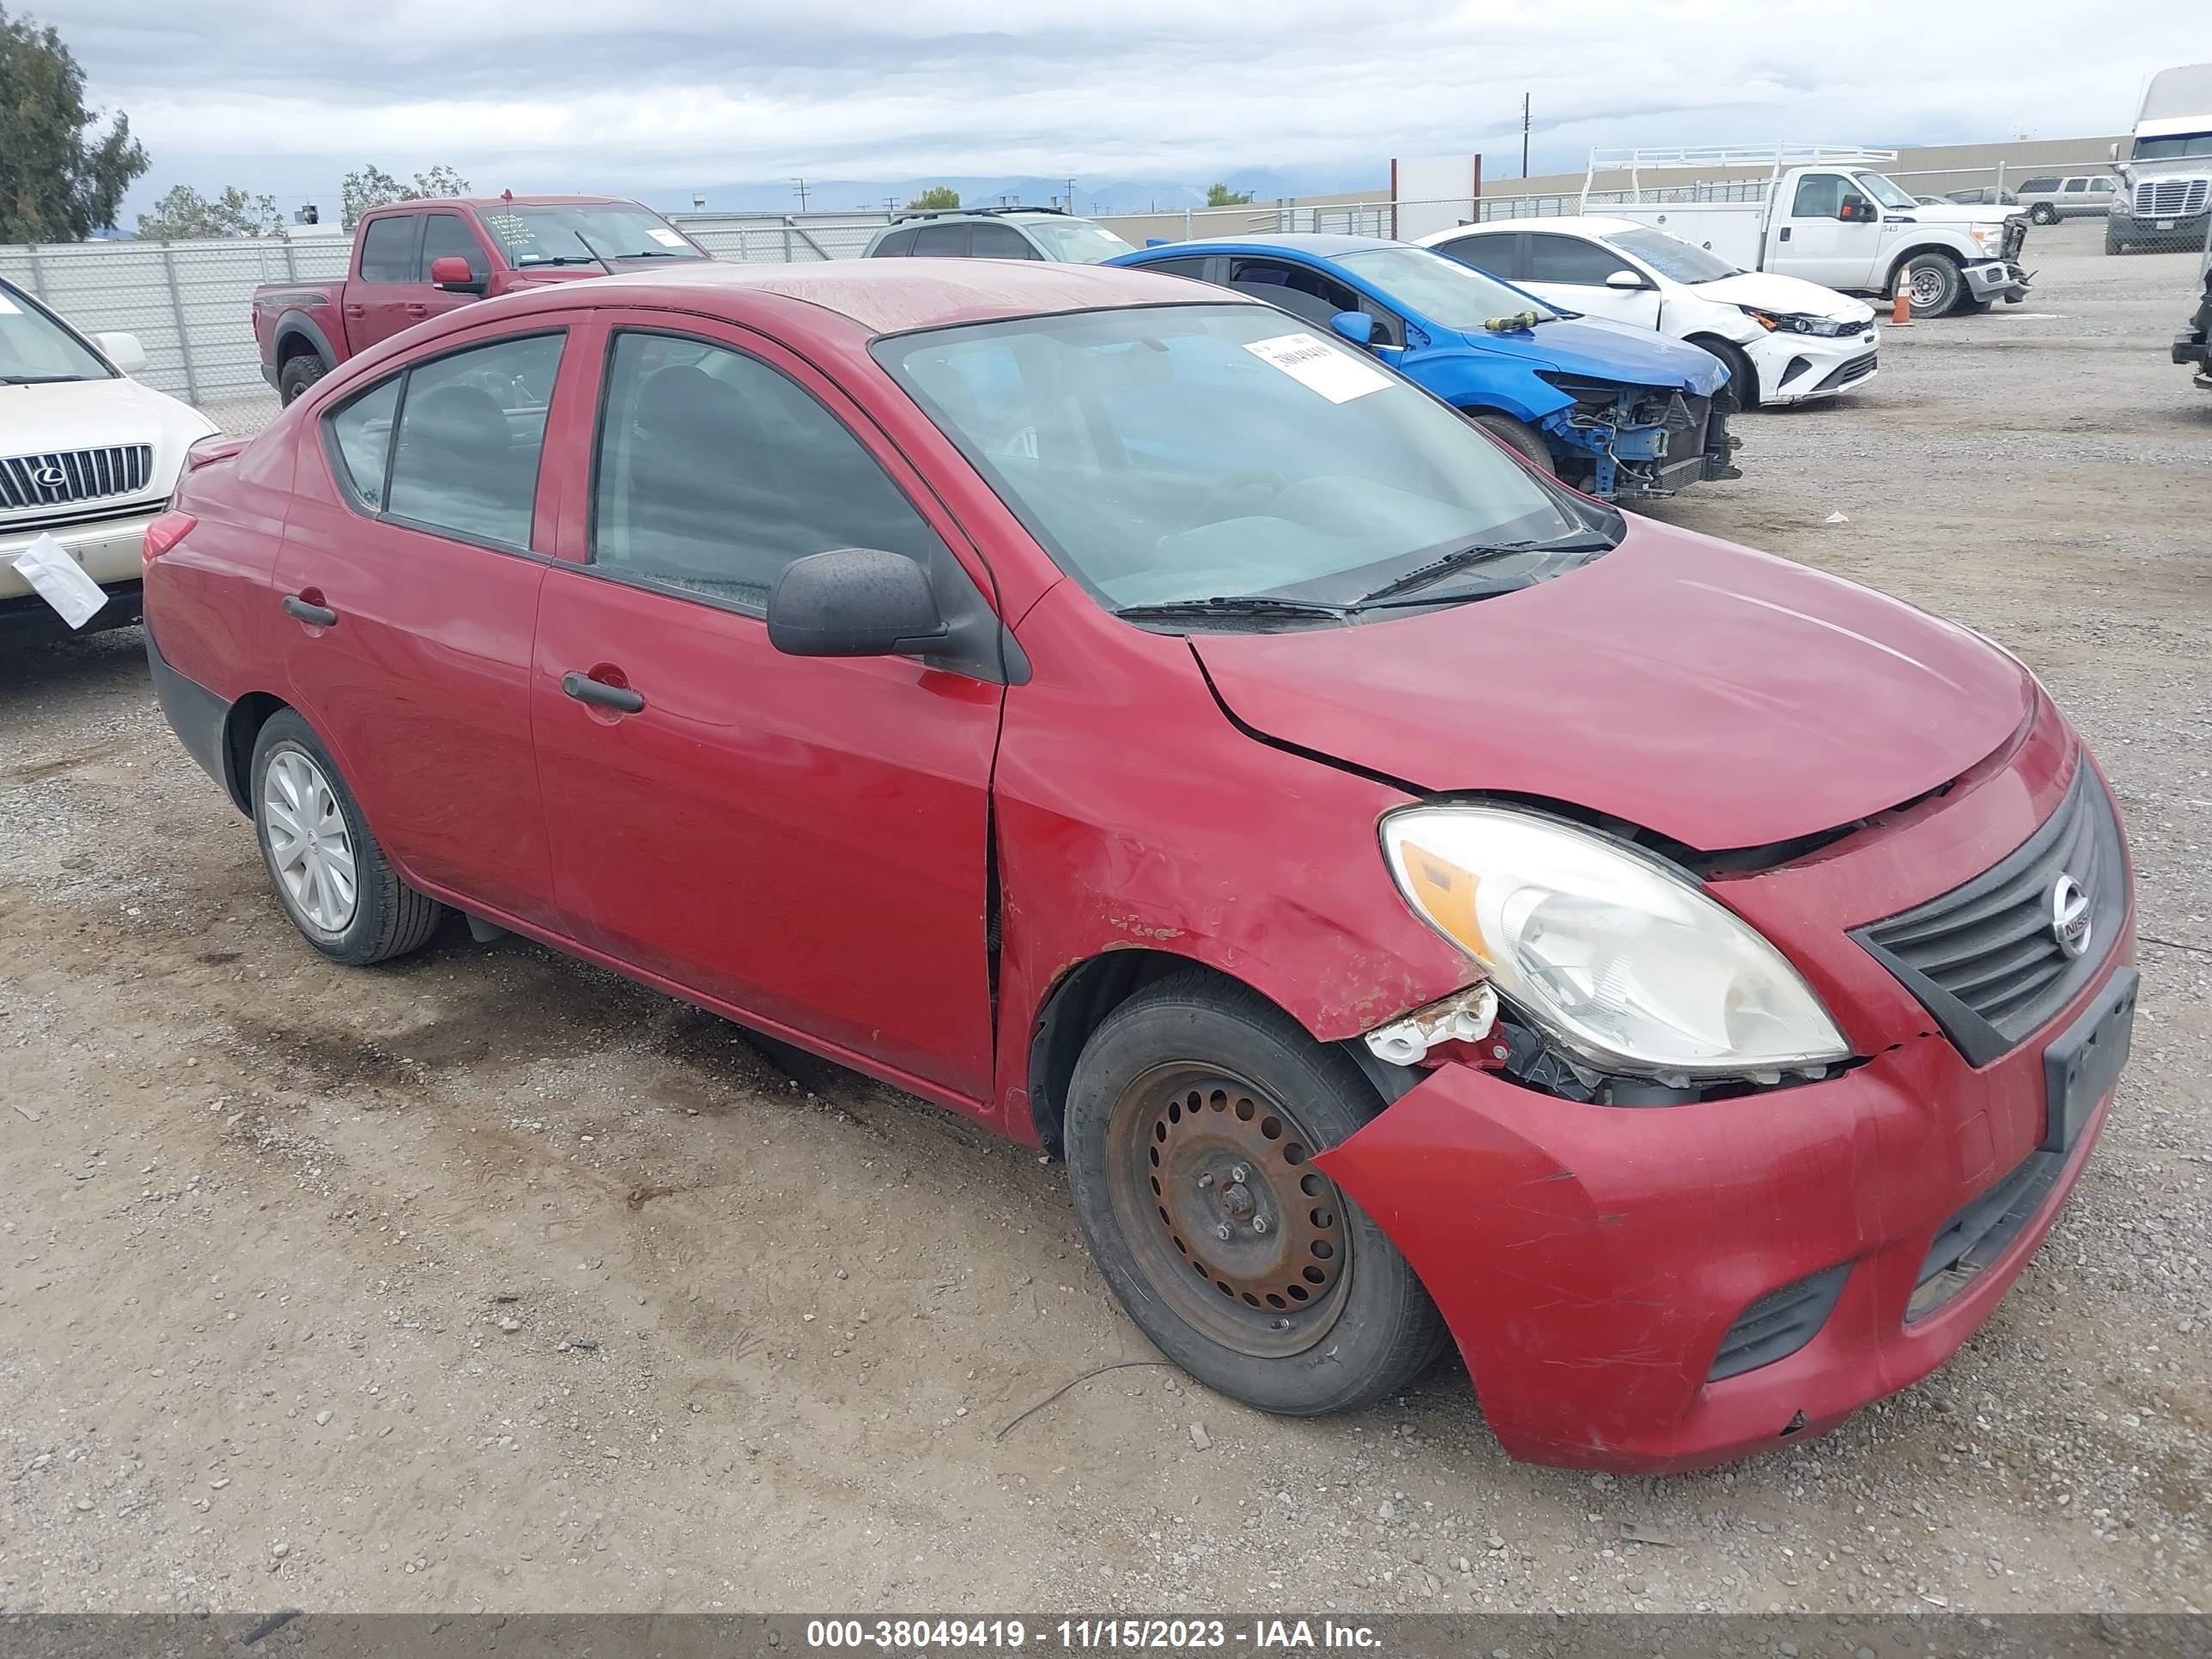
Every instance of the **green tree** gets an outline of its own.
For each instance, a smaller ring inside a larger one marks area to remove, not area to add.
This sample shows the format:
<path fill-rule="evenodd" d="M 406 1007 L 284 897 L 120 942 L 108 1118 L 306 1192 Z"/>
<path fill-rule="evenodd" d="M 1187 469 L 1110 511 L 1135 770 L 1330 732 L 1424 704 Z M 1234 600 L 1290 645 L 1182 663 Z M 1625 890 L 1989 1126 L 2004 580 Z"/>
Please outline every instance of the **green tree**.
<path fill-rule="evenodd" d="M 907 204 L 908 209 L 915 210 L 954 210 L 962 206 L 958 191 L 949 185 L 936 185 L 924 190 Z"/>
<path fill-rule="evenodd" d="M 1216 182 L 1209 186 L 1206 196 L 1206 206 L 1215 208 L 1246 204 L 1252 202 L 1254 197 L 1249 192 L 1232 191 L 1224 183 Z"/>
<path fill-rule="evenodd" d="M 217 198 L 204 198 L 189 185 L 175 185 L 158 200 L 151 212 L 139 215 L 136 233 L 141 240 L 178 240 L 278 235 L 284 230 L 284 217 L 273 196 L 251 196 L 234 186 L 225 188 Z"/>
<path fill-rule="evenodd" d="M 80 240 L 112 222 L 125 191 L 149 165 L 148 155 L 131 134 L 127 118 L 118 112 L 111 129 L 100 132 L 100 113 L 84 106 L 82 71 L 55 30 L 26 18 L 12 19 L 0 8 L 0 243 Z"/>
<path fill-rule="evenodd" d="M 468 195 L 471 184 L 451 167 L 439 166 L 415 175 L 411 186 L 404 185 L 374 165 L 367 165 L 345 175 L 342 184 L 342 223 L 349 229 L 366 211 L 399 201 Z"/>

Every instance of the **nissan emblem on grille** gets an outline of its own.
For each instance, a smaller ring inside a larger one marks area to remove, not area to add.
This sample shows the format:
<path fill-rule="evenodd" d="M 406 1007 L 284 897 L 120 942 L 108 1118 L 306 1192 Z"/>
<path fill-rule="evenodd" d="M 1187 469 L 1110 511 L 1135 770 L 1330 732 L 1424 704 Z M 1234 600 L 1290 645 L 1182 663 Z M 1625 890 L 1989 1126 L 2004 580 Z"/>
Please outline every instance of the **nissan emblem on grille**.
<path fill-rule="evenodd" d="M 2057 943 L 2069 958 L 2079 958 L 2087 951 L 2090 940 L 2092 924 L 2090 899 L 2079 883 L 2070 874 L 2061 872 L 2051 890 L 2051 931 Z"/>
<path fill-rule="evenodd" d="M 33 475 L 33 482 L 43 489 L 56 489 L 63 488 L 68 482 L 67 476 L 64 470 L 57 465 L 49 465 L 37 470 Z"/>

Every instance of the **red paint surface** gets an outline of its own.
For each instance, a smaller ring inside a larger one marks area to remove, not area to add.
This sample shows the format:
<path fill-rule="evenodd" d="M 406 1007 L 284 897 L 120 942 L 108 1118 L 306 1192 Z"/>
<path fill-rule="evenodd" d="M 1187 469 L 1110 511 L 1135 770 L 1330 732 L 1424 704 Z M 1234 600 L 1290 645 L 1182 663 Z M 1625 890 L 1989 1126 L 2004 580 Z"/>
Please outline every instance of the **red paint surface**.
<path fill-rule="evenodd" d="M 1836 1080 L 1698 1106 L 1629 1111 L 1572 1104 L 1448 1063 L 1322 1161 L 1405 1249 L 1448 1317 L 1500 1439 L 1516 1455 L 1624 1468 L 1675 1468 L 1758 1449 L 1801 1410 L 1814 1431 L 1936 1364 L 1989 1310 L 2050 1216 L 1950 1309 L 1906 1334 L 1902 1302 L 1935 1228 L 2033 1145 L 2041 1120 L 2040 1040 L 1976 1073 L 1845 930 L 1957 886 L 2024 841 L 2059 799 L 2085 751 L 2014 663 L 1960 630 L 1828 577 L 1636 519 L 1618 550 L 1526 594 L 1358 629 L 1185 641 L 1115 621 L 1061 573 L 866 353 L 878 328 L 1184 297 L 1174 278 L 1080 267 L 909 260 L 818 267 L 707 267 L 548 287 L 438 320 L 340 367 L 237 454 L 188 473 L 177 503 L 199 523 L 146 572 L 148 617 L 169 663 L 228 702 L 258 692 L 297 707 L 330 745 L 388 854 L 437 896 L 1035 1140 L 1031 1043 L 1044 1003 L 1072 969 L 1119 950 L 1200 962 L 1259 989 L 1321 1040 L 1346 1039 L 1470 981 L 1472 966 L 1406 909 L 1376 849 L 1376 820 L 1421 789 L 1514 792 L 1613 813 L 1700 848 L 1752 846 L 1878 814 L 1874 825 L 1802 861 L 1710 887 L 1791 956 L 1867 1063 Z M 884 466 L 1014 629 L 1033 674 L 1006 689 L 896 659 L 802 660 L 773 652 L 759 617 L 610 580 L 588 564 L 588 476 L 607 331 L 624 322 L 691 332 L 763 356 L 817 396 Z M 547 425 L 532 554 L 498 553 L 363 518 L 340 495 L 319 436 L 321 413 L 409 357 L 552 325 L 570 331 Z M 1721 1332 L 1759 1294 L 1845 1259 L 1860 1264 L 1826 1331 L 1799 1355 L 1709 1389 L 1702 1383 Z M 629 685 L 647 700 L 635 715 L 583 706 L 558 690 L 567 672 Z M 283 593 L 315 593 L 342 621 L 311 629 L 279 611 Z M 994 876 L 1003 912 L 994 1000 L 986 923 Z M 1905 812 L 1885 811 L 1954 778 L 1954 788 Z"/>

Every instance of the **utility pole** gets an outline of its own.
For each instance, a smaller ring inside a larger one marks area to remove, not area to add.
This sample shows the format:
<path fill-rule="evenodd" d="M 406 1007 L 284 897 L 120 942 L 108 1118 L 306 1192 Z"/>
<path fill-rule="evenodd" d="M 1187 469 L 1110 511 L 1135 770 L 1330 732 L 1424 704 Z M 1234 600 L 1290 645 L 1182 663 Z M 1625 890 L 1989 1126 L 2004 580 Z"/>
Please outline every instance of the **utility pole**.
<path fill-rule="evenodd" d="M 803 178 L 795 178 L 792 180 L 795 194 L 799 200 L 800 212 L 807 210 L 809 187 Z"/>
<path fill-rule="evenodd" d="M 1531 102 L 1531 94 L 1524 91 L 1523 118 L 1522 169 L 1522 175 L 1524 180 L 1528 177 L 1529 141 Z"/>
<path fill-rule="evenodd" d="M 1076 180 L 1070 177 L 1066 181 L 1066 192 L 1064 204 L 1066 210 L 1071 216 L 1073 212 L 1075 185 Z"/>

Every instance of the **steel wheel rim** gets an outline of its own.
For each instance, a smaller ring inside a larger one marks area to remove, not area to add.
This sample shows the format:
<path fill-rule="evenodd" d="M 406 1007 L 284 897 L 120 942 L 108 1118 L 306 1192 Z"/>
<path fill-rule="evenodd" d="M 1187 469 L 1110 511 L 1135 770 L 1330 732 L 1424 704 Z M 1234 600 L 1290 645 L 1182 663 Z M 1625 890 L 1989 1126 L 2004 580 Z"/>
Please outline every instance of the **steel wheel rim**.
<path fill-rule="evenodd" d="M 1924 267 L 1915 269 L 1911 275 L 1909 289 L 1910 303 L 1923 307 L 1931 307 L 1942 297 L 1942 282 L 1940 273 Z"/>
<path fill-rule="evenodd" d="M 271 869 L 290 908 L 313 927 L 328 935 L 342 933 L 352 921 L 359 902 L 354 845 L 337 793 L 315 761 L 299 750 L 285 749 L 272 757 L 264 775 L 260 800 L 261 819 Z"/>
<path fill-rule="evenodd" d="M 1293 1114 L 1268 1091 L 1223 1069 L 1193 1061 L 1159 1066 L 1137 1080 L 1118 1103 L 1107 1133 L 1109 1196 L 1121 1228 L 1160 1299 L 1207 1339 L 1250 1358 L 1283 1358 L 1300 1352 L 1322 1340 L 1340 1315 L 1352 1272 L 1351 1237 L 1341 1197 L 1333 1182 L 1310 1165 L 1315 1142 Z"/>

